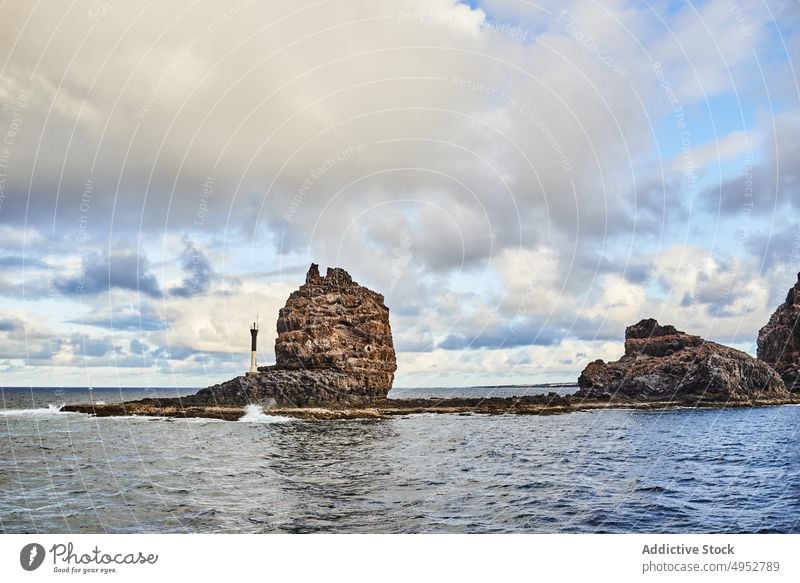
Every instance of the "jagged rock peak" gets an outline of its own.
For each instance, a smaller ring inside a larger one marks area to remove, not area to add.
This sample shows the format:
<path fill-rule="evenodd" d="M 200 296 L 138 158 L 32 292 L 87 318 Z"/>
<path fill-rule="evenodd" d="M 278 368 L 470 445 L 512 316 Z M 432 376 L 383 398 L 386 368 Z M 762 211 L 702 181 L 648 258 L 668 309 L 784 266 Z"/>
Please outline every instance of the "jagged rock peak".
<path fill-rule="evenodd" d="M 318 264 L 312 263 L 307 273 L 306 278 L 306 285 L 313 285 L 321 283 L 321 278 Z"/>
<path fill-rule="evenodd" d="M 325 276 L 321 276 L 318 264 L 312 263 L 306 275 L 305 287 L 326 287 L 345 286 L 358 285 L 346 270 L 337 267 L 333 268 L 328 268 Z"/>
<path fill-rule="evenodd" d="M 650 318 L 640 320 L 639 322 L 626 328 L 625 335 L 626 339 L 643 339 L 678 334 L 684 334 L 684 332 L 678 330 L 672 325 L 661 326 L 655 319 Z"/>
<path fill-rule="evenodd" d="M 326 274 L 325 279 L 336 285 L 350 285 L 355 283 L 352 278 L 348 272 L 341 268 L 332 268 L 328 267 Z"/>

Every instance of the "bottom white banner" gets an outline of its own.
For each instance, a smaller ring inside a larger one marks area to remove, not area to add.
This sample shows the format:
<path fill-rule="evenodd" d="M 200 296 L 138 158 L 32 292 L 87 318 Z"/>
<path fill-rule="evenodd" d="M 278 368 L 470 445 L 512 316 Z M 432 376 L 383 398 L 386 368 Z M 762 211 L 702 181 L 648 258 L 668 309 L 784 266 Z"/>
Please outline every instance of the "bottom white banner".
<path fill-rule="evenodd" d="M 193 576 L 201 579 L 257 576 L 261 579 L 346 581 L 351 582 L 412 577 L 417 581 L 559 581 L 564 580 L 619 581 L 800 581 L 800 535 L 350 535 L 0 535 L 0 581 L 121 581 L 163 580 L 186 581 Z"/>

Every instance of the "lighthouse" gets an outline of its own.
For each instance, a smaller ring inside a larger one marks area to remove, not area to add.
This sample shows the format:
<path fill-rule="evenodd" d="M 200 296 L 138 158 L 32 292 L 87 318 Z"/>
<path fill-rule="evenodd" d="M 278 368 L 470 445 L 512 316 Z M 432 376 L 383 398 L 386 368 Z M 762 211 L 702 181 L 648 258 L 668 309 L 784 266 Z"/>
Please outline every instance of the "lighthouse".
<path fill-rule="evenodd" d="M 258 328 L 256 323 L 254 322 L 250 330 L 251 336 L 251 353 L 250 362 L 251 360 L 250 369 L 247 376 L 257 374 L 258 374 L 257 361 L 257 342 Z"/>

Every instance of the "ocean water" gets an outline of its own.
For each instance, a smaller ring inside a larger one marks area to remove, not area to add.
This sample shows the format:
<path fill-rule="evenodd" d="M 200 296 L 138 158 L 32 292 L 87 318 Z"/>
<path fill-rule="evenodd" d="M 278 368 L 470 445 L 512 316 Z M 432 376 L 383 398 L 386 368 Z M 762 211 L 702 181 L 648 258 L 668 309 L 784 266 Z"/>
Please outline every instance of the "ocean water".
<path fill-rule="evenodd" d="M 334 421 L 301 421 L 266 415 L 255 409 L 243 410 L 240 422 L 148 418 L 97 418 L 59 411 L 63 403 L 98 401 L 113 402 L 157 394 L 172 396 L 192 391 L 121 389 L 5 389 L 0 407 L 0 531 L 10 533 L 251 532 L 354 532 L 371 533 L 450 532 L 486 533 L 509 532 L 800 532 L 800 407 L 790 406 L 730 410 L 596 411 L 549 416 L 413 415 L 382 420 Z M 393 396 L 418 396 L 431 392 L 407 390 Z M 445 395 L 478 393 L 481 389 L 445 391 Z M 497 395 L 501 389 L 485 388 L 484 392 Z"/>

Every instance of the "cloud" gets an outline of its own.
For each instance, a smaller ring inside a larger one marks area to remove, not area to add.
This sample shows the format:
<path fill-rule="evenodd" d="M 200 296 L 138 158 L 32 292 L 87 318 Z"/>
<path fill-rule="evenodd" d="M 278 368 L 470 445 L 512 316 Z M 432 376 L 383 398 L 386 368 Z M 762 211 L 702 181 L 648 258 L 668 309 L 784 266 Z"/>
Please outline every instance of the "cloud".
<path fill-rule="evenodd" d="M 152 349 L 150 353 L 150 356 L 155 359 L 170 360 L 185 360 L 199 353 L 197 351 L 185 346 L 175 345 L 163 346 Z"/>
<path fill-rule="evenodd" d="M 20 321 L 15 319 L 8 318 L 0 319 L 0 332 L 7 332 L 16 331 L 20 326 Z"/>
<path fill-rule="evenodd" d="M 184 238 L 184 243 L 185 247 L 179 258 L 181 266 L 185 272 L 189 274 L 180 285 L 172 288 L 168 291 L 174 296 L 186 298 L 202 294 L 207 292 L 211 284 L 217 277 L 217 276 L 207 256 L 200 250 L 195 245 L 192 241 Z"/>
<path fill-rule="evenodd" d="M 142 342 L 135 338 L 130 340 L 130 352 L 135 355 L 139 354 L 144 355 L 148 350 L 146 344 Z"/>
<path fill-rule="evenodd" d="M 14 312 L 4 317 L 0 326 L 0 359 L 7 360 L 14 360 L 26 363 L 41 364 L 55 364 L 57 356 L 67 340 L 49 328 L 47 323 L 42 321 L 33 314 L 20 310 L 14 310 Z"/>
<path fill-rule="evenodd" d="M 158 297 L 162 295 L 162 291 L 154 274 L 149 272 L 149 263 L 145 255 L 133 249 L 124 249 L 107 254 L 95 253 L 90 254 L 83 259 L 81 271 L 76 275 L 56 281 L 54 287 L 63 294 L 74 295 L 108 293 L 112 289 L 119 289 L 133 291 L 153 297 Z"/>
<path fill-rule="evenodd" d="M 178 230 L 246 232 L 267 224 L 281 252 L 325 248 L 324 263 L 374 245 L 386 252 L 373 224 L 381 216 L 392 222 L 407 217 L 414 232 L 416 260 L 435 272 L 475 265 L 499 249 L 538 243 L 552 227 L 585 237 L 600 235 L 629 220 L 632 210 L 607 181 L 620 171 L 630 183 L 629 158 L 651 138 L 639 99 L 659 99 L 646 56 L 631 34 L 651 34 L 659 19 L 627 9 L 567 6 L 608 53 L 628 56 L 631 75 L 624 83 L 558 21 L 559 10 L 538 12 L 538 43 L 508 34 L 482 10 L 449 0 L 366 3 L 351 6 L 239 3 L 229 7 L 203 2 L 140 14 L 119 3 L 103 11 L 100 27 L 87 14 L 97 8 L 91 3 L 66 15 L 51 49 L 43 53 L 42 41 L 57 23 L 47 11 L 34 11 L 15 47 L 5 90 L 10 102 L 27 95 L 14 150 L 15 189 L 32 192 L 30 201 L 8 200 L 3 214 L 14 222 L 55 220 L 58 232 L 78 236 L 80 220 L 89 235 Z M 658 53 L 675 74 L 686 68 L 670 34 L 662 30 L 655 36 Z M 712 75 L 719 63 L 702 52 L 690 57 Z M 9 27 L 28 18 L 28 9 L 15 5 L 6 19 Z M 722 27 L 736 24 L 709 9 L 700 16 Z M 683 27 L 700 27 L 686 10 L 670 16 Z M 76 66 L 64 70 L 63 54 L 75 55 Z M 128 29 L 133 16 L 150 25 Z M 35 73 L 25 68 L 28 62 L 40 63 Z M 81 135 L 80 147 L 69 136 Z"/>
<path fill-rule="evenodd" d="M 522 324 L 514 324 L 507 326 L 494 326 L 490 329 L 480 332 L 474 336 L 457 335 L 451 334 L 436 347 L 447 350 L 455 350 L 489 348 L 507 348 L 536 345 L 556 345 L 566 336 L 565 331 L 556 329 L 555 326 L 544 326 L 540 323 L 527 321 Z"/>
<path fill-rule="evenodd" d="M 800 271 L 800 229 L 795 223 L 787 226 L 776 225 L 770 231 L 759 231 L 747 238 L 746 243 L 748 249 L 759 261 L 761 265 L 761 273 L 774 269 L 779 269 L 784 266 L 790 272 Z"/>
<path fill-rule="evenodd" d="M 774 216 L 779 210 L 800 208 L 800 148 L 795 137 L 800 129 L 800 115 L 793 113 L 783 113 L 763 121 L 773 127 L 759 145 L 762 153 L 758 159 L 753 153 L 743 159 L 740 169 L 737 175 L 707 189 L 703 195 L 706 206 L 713 211 L 718 211 L 726 215 L 742 215 L 748 213 L 764 216 Z"/>
<path fill-rule="evenodd" d="M 62 350 L 65 344 L 70 345 L 71 350 L 77 357 L 102 357 L 114 350 L 113 340 L 111 336 L 107 336 L 100 338 L 92 337 L 86 334 L 73 334 L 62 345 Z"/>
<path fill-rule="evenodd" d="M 11 256 L 7 255 L 0 257 L 0 268 L 20 268 L 24 266 L 28 268 L 36 268 L 41 269 L 46 268 L 46 263 L 35 257 L 28 258 L 20 256 Z"/>
<path fill-rule="evenodd" d="M 133 331 L 146 332 L 164 330 L 168 325 L 167 315 L 161 313 L 146 301 L 142 300 L 137 305 L 129 304 L 111 308 L 105 303 L 92 309 L 90 313 L 78 319 L 68 320 L 73 324 L 111 329 L 117 331 Z"/>

